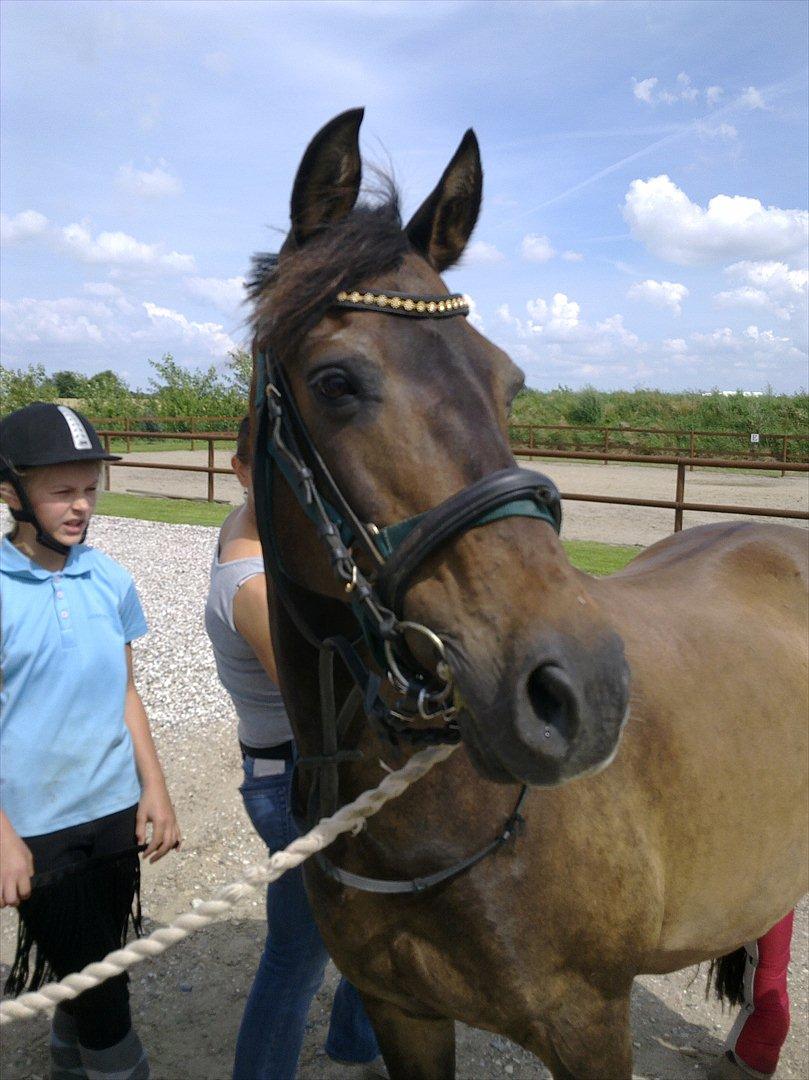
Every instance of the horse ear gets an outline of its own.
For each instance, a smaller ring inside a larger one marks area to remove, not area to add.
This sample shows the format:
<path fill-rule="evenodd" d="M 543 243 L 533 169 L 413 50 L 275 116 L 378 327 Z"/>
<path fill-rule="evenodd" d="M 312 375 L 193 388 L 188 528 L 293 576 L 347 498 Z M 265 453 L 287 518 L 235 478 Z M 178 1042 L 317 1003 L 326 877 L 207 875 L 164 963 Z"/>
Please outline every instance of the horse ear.
<path fill-rule="evenodd" d="M 359 130 L 365 110 L 357 107 L 335 117 L 316 134 L 305 151 L 295 178 L 291 199 L 292 236 L 297 244 L 301 245 L 326 226 L 340 220 L 351 211 L 358 197 L 361 178 L 361 161 L 359 149 Z"/>
<path fill-rule="evenodd" d="M 479 212 L 482 194 L 482 171 L 478 142 L 473 130 L 468 129 L 457 150 L 436 187 L 413 216 L 405 230 L 412 247 L 424 257 L 438 272 L 442 272 L 458 261 L 474 228 Z"/>

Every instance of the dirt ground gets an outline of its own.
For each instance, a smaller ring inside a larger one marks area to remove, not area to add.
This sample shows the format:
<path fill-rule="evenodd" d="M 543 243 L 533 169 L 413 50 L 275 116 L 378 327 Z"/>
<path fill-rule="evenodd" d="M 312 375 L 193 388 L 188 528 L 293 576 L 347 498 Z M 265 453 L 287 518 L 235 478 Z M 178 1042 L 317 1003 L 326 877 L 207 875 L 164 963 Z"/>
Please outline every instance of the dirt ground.
<path fill-rule="evenodd" d="M 534 458 L 520 463 L 548 474 L 563 493 L 609 495 L 619 497 L 673 500 L 675 496 L 676 468 L 671 466 L 596 463 L 555 459 L 542 460 Z M 694 468 L 694 472 L 686 472 L 685 500 L 693 502 L 809 511 L 809 474 L 791 473 L 782 478 L 778 473 Z M 567 501 L 564 505 L 563 535 L 567 538 L 646 546 L 668 535 L 673 530 L 674 510 Z M 201 498 L 206 497 L 207 475 L 115 466 L 111 470 L 111 490 Z M 129 460 L 190 465 L 207 465 L 207 452 L 199 450 L 132 454 Z M 215 476 L 215 499 L 236 504 L 241 500 L 241 489 L 233 476 Z M 740 518 L 700 511 L 685 511 L 683 524 L 686 528 L 714 521 L 734 521 Z M 224 452 L 216 452 L 216 467 L 229 468 L 230 456 Z M 807 526 L 807 522 L 791 521 L 793 525 Z M 757 518 L 762 521 L 778 521 L 770 518 Z"/>
<path fill-rule="evenodd" d="M 222 884 L 239 879 L 243 866 L 261 860 L 263 851 L 245 816 L 237 790 L 240 770 L 232 709 L 216 683 L 202 628 L 201 601 L 190 625 L 182 624 L 181 637 L 186 659 L 171 675 L 175 696 L 169 706 L 164 685 L 156 677 L 141 687 L 186 840 L 180 853 L 144 870 L 143 900 L 150 930 L 167 923 Z M 194 935 L 159 959 L 141 964 L 131 974 L 135 1022 L 149 1051 L 155 1080 L 228 1080 L 238 1023 L 263 942 L 263 901 L 259 896 L 238 906 L 236 916 Z M 705 998 L 705 968 L 637 979 L 632 1015 L 637 1080 L 699 1080 L 720 1051 L 733 1017 Z M 565 536 L 644 545 L 671 531 L 671 512 L 568 503 Z M 707 500 L 805 508 L 809 502 L 806 478 L 696 472 L 688 476 L 687 494 Z M 458 1025 L 458 1077 L 470 1080 L 509 1077 L 537 1080 L 550 1075 L 533 1056 L 499 1036 Z M 804 900 L 798 910 L 790 975 L 793 1023 L 777 1075 L 785 1080 L 809 1079 L 809 902 Z M 542 466 L 564 491 L 674 494 L 674 469 L 619 466 L 605 467 L 554 462 Z M 156 591 L 147 612 L 151 631 L 136 659 L 138 668 L 147 672 L 150 658 L 162 656 L 169 665 L 176 660 L 179 615 L 172 604 L 160 558 L 141 560 L 137 586 Z M 1 1028 L 0 1072 L 5 1080 L 38 1080 L 47 1076 L 45 1018 Z M 310 1015 L 299 1075 L 304 1080 L 335 1080 L 364 1074 L 333 1063 L 322 1052 L 336 972 L 331 968 Z M 190 537 L 182 591 L 202 597 L 215 531 L 178 526 L 150 526 L 164 530 L 182 529 L 182 546 Z M 170 472 L 120 469 L 113 472 L 113 489 L 170 490 L 176 479 Z M 116 536 L 138 537 L 137 523 L 100 518 L 93 526 L 95 544 L 119 559 Z M 13 954 L 14 916 L 6 910 L 0 919 L 0 958 L 6 966 Z M 217 476 L 217 491 L 239 500 L 239 489 Z M 188 475 L 177 474 L 181 493 L 189 495 Z"/>

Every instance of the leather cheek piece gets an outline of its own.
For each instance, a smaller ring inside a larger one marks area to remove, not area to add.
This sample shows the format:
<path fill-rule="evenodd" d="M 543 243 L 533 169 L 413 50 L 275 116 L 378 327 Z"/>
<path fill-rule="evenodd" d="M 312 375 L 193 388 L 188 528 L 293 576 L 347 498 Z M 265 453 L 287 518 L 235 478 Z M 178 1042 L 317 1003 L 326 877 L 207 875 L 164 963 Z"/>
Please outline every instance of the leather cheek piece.
<path fill-rule="evenodd" d="M 383 602 L 397 614 L 401 614 L 401 604 L 410 579 L 427 556 L 460 533 L 486 523 L 485 519 L 501 508 L 506 508 L 502 516 L 528 516 L 542 518 L 558 532 L 561 526 L 561 503 L 558 489 L 548 477 L 529 469 L 507 468 L 489 475 L 474 483 L 423 515 L 386 560 L 377 577 L 376 587 Z M 519 503 L 528 503 L 534 510 L 519 507 Z"/>

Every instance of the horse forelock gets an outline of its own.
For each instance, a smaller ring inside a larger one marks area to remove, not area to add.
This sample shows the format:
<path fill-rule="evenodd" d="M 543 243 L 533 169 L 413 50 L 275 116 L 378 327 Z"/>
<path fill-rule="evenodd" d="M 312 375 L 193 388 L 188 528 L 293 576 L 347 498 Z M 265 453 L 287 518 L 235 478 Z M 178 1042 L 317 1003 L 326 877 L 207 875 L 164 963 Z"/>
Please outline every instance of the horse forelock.
<path fill-rule="evenodd" d="M 247 284 L 248 295 L 253 302 L 252 320 L 255 345 L 260 349 L 270 346 L 282 356 L 294 352 L 304 335 L 323 317 L 342 289 L 353 288 L 398 267 L 411 247 L 402 226 L 398 193 L 392 181 L 381 175 L 374 200 L 361 202 L 341 220 L 328 226 L 300 248 L 287 239 L 278 255 L 258 254 L 253 258 L 252 272 Z"/>

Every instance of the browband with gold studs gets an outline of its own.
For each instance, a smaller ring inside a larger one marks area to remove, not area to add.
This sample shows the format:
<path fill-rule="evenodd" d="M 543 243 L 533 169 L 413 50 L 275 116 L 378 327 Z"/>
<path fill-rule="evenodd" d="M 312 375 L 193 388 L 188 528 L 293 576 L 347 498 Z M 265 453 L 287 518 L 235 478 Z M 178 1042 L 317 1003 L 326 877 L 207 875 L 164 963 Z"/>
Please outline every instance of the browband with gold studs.
<path fill-rule="evenodd" d="M 470 310 L 468 298 L 461 294 L 427 296 L 393 292 L 377 293 L 366 291 L 339 291 L 334 305 L 336 307 L 420 318 L 443 318 L 468 315 Z"/>

